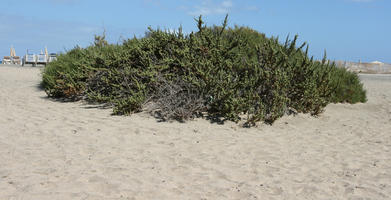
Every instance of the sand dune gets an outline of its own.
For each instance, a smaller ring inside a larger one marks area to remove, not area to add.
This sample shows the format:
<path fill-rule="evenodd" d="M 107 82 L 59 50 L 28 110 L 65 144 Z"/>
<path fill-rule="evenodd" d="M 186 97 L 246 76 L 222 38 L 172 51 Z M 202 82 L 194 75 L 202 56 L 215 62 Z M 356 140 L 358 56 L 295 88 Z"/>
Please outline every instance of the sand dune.
<path fill-rule="evenodd" d="M 252 129 L 241 128 L 232 122 L 221 125 L 213 124 L 201 118 L 187 123 L 159 123 L 153 118 L 145 114 L 139 114 L 129 117 L 111 116 L 111 110 L 95 108 L 81 103 L 62 103 L 48 99 L 43 91 L 39 89 L 40 73 L 39 68 L 28 68 L 0 66 L 0 200 L 17 199 L 35 200 L 78 199 L 88 200 L 99 199 L 331 199 L 391 199 L 391 75 L 361 75 L 362 79 L 368 92 L 368 103 L 352 105 L 344 104 L 329 105 L 321 116 L 315 118 L 308 115 L 286 116 L 276 122 L 273 126 L 263 125 Z"/>

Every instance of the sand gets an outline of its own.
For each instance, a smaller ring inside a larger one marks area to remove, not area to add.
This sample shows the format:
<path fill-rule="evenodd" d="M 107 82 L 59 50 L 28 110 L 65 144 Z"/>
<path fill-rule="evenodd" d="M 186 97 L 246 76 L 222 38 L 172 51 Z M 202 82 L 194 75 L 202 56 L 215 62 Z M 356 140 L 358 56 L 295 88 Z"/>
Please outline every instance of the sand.
<path fill-rule="evenodd" d="M 99 199 L 258 199 L 372 199 L 376 200 L 391 199 L 391 75 L 360 75 L 368 92 L 368 102 L 364 104 L 333 104 L 328 106 L 323 114 L 316 118 L 308 115 L 286 116 L 279 120 L 272 126 L 262 124 L 255 128 L 247 129 L 230 122 L 223 125 L 213 124 L 203 119 L 199 119 L 185 123 L 158 123 L 154 118 L 142 113 L 128 117 L 111 115 L 111 110 L 98 108 L 80 103 L 64 103 L 51 100 L 46 97 L 45 92 L 39 89 L 40 68 L 0 66 L 0 200 L 12 199 L 41 200 L 72 199 L 88 200 Z"/>
<path fill-rule="evenodd" d="M 349 71 L 350 71 L 363 74 L 391 74 L 391 64 L 379 62 L 380 61 L 376 61 L 368 63 L 364 63 L 358 62 L 360 63 L 355 62 L 337 61 L 336 62 L 337 66 L 344 68 L 345 68 Z"/>

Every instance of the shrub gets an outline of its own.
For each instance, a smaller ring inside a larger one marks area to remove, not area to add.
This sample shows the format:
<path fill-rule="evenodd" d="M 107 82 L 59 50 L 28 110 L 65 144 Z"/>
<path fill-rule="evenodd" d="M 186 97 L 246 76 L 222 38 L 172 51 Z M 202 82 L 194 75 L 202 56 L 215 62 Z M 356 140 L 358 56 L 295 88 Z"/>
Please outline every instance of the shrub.
<path fill-rule="evenodd" d="M 129 114 L 143 110 L 148 103 L 153 104 L 152 114 L 164 120 L 173 119 L 182 121 L 206 114 L 209 118 L 237 121 L 246 114 L 246 125 L 252 126 L 258 121 L 272 122 L 290 111 L 319 114 L 329 102 L 344 102 L 353 103 L 366 101 L 365 91 L 356 74 L 337 68 L 325 58 L 320 62 L 308 57 L 308 44 L 297 45 L 297 36 L 282 43 L 276 38 L 270 38 L 247 27 L 227 28 L 227 17 L 221 26 L 206 27 L 200 16 L 197 20 L 198 31 L 185 35 L 180 28 L 175 32 L 149 29 L 145 37 L 129 39 L 118 45 L 108 44 L 104 36 L 96 36 L 94 45 L 83 49 L 78 47 L 60 56 L 57 61 L 50 63 L 43 72 L 43 85 L 48 96 L 75 100 L 83 98 L 92 103 L 105 103 L 114 107 L 114 114 Z"/>
<path fill-rule="evenodd" d="M 91 68 L 92 61 L 89 54 L 91 53 L 88 49 L 84 49 L 77 47 L 70 51 L 65 54 L 58 57 L 57 61 L 50 63 L 50 66 L 45 68 L 43 72 L 43 80 L 42 84 L 45 90 L 49 97 L 63 98 L 67 99 L 78 99 L 84 94 L 86 87 L 86 81 L 88 77 L 88 73 L 90 66 Z"/>
<path fill-rule="evenodd" d="M 329 100 L 334 103 L 350 103 L 352 104 L 362 102 L 367 102 L 366 96 L 366 92 L 363 88 L 363 84 L 360 82 L 359 78 L 355 73 L 347 71 L 343 68 L 334 68 L 332 75 L 330 86 L 333 89 Z"/>

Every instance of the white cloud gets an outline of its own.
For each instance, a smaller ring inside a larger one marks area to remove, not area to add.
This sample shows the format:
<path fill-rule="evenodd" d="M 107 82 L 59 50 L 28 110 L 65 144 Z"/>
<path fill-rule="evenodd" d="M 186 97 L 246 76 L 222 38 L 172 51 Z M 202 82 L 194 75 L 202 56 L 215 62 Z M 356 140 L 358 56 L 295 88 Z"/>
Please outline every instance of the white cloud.
<path fill-rule="evenodd" d="M 233 5 L 232 1 L 226 0 L 228 1 L 223 1 L 222 4 L 223 7 L 228 8 L 232 7 Z"/>
<path fill-rule="evenodd" d="M 244 10 L 249 11 L 259 11 L 260 9 L 256 6 L 246 6 L 242 9 Z"/>
<path fill-rule="evenodd" d="M 251 1 L 244 1 L 239 4 L 235 3 L 235 1 L 233 0 L 194 0 L 192 1 L 186 5 L 181 5 L 177 7 L 179 9 L 185 12 L 190 15 L 194 16 L 205 15 L 203 16 L 212 15 L 223 15 L 228 14 L 234 12 L 256 12 L 260 10 L 257 6 L 253 5 L 252 5 Z M 186 1 L 189 2 L 191 1 Z"/>
<path fill-rule="evenodd" d="M 243 1 L 238 4 L 233 0 L 191 0 L 181 1 L 180 4 L 170 8 L 170 5 L 164 4 L 159 0 L 143 0 L 144 3 L 160 7 L 162 9 L 176 9 L 184 12 L 190 15 L 195 16 L 204 15 L 202 16 L 211 15 L 223 15 L 228 14 L 234 12 L 240 12 L 247 11 L 256 12 L 260 10 L 257 6 L 253 5 L 253 1 L 248 0 Z"/>
<path fill-rule="evenodd" d="M 201 3 L 201 5 L 197 5 L 193 7 L 189 12 L 188 10 L 188 14 L 196 16 L 199 15 L 209 15 L 222 14 L 226 14 L 230 12 L 233 9 L 234 5 L 232 1 L 230 0 L 218 1 L 218 2 L 211 0 L 203 0 Z"/>

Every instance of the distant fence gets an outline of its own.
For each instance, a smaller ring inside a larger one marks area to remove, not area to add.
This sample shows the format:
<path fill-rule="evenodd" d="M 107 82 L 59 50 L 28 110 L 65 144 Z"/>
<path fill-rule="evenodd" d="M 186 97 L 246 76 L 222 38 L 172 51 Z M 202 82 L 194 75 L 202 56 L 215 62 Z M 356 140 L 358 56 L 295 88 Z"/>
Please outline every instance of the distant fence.
<path fill-rule="evenodd" d="M 343 61 L 336 61 L 337 66 L 346 68 L 349 71 L 351 71 L 359 73 L 378 74 L 391 74 L 391 64 L 377 62 L 369 63 L 346 62 Z"/>

